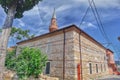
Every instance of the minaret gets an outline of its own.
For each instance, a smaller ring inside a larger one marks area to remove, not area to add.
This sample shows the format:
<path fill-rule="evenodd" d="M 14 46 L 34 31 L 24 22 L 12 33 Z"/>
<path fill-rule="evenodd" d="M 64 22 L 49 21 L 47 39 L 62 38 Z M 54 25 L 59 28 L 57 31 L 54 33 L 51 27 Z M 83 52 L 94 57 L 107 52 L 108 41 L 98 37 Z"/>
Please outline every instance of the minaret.
<path fill-rule="evenodd" d="M 53 14 L 51 21 L 51 23 L 49 28 L 49 32 L 52 32 L 58 30 L 57 22 L 56 17 L 55 8 Z"/>

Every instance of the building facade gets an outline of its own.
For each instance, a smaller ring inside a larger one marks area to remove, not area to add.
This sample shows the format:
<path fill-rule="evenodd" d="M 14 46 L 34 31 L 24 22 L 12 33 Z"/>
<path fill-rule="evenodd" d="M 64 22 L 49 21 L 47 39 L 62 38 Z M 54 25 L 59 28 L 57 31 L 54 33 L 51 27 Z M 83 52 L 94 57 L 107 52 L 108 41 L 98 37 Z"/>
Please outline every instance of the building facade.
<path fill-rule="evenodd" d="M 65 28 L 49 33 L 43 35 L 27 40 L 23 41 L 18 43 L 17 50 L 17 54 L 19 54 L 20 48 L 21 47 L 30 46 L 28 47 L 40 48 L 44 53 L 48 55 L 48 58 L 50 63 L 49 76 L 55 77 L 59 77 L 60 80 L 77 80 L 79 76 L 81 78 L 79 79 L 88 80 L 94 78 L 96 78 L 100 76 L 107 75 L 108 73 L 108 69 L 107 60 L 105 59 L 106 53 L 106 49 L 99 43 L 92 38 L 87 34 L 74 25 L 72 25 L 70 26 Z M 77 68 L 80 67 L 79 69 Z M 81 73 L 78 73 L 79 72 Z"/>
<path fill-rule="evenodd" d="M 108 62 L 106 58 L 106 51 L 107 49 L 94 39 L 76 26 L 77 25 L 71 25 L 61 29 L 58 29 L 55 13 L 55 11 L 51 20 L 51 24 L 49 28 L 50 32 L 33 38 L 28 40 L 20 41 L 22 42 L 17 43 L 17 53 L 18 55 L 21 48 L 26 46 L 29 47 L 38 48 L 42 50 L 42 52 L 48 55 L 48 62 L 45 70 L 43 73 L 49 76 L 53 77 L 57 77 L 61 80 L 91 80 L 99 77 L 104 76 L 109 74 Z"/>

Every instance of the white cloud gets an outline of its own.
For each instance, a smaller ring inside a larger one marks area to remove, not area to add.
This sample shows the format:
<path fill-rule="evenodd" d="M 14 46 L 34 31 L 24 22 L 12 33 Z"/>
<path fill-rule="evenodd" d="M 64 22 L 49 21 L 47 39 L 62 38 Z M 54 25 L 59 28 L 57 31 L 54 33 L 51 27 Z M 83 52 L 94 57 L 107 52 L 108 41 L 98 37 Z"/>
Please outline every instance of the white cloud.
<path fill-rule="evenodd" d="M 20 19 L 16 20 L 19 22 L 17 27 L 25 27 L 25 23 Z"/>
<path fill-rule="evenodd" d="M 81 29 L 85 29 L 90 28 L 97 29 L 97 26 L 96 26 L 90 22 L 83 22 L 81 26 L 80 27 Z"/>
<path fill-rule="evenodd" d="M 70 24 L 74 23 L 75 20 L 78 25 L 79 23 L 77 22 L 81 19 L 80 18 L 84 13 L 84 11 L 81 11 L 80 8 L 83 8 L 85 11 L 85 8 L 80 5 L 85 5 L 83 6 L 87 7 L 89 3 L 88 4 L 88 0 L 63 0 L 65 1 L 57 0 L 51 0 L 53 1 L 48 0 L 44 0 L 41 2 L 32 9 L 28 11 L 27 10 L 24 14 L 23 20 L 24 19 L 23 21 L 21 19 L 17 21 L 19 21 L 19 24 L 16 24 L 21 27 L 22 26 L 24 26 L 30 24 L 30 26 L 36 26 L 34 27 L 41 26 L 44 24 L 46 25 L 44 25 L 45 27 L 49 26 L 51 15 L 52 17 L 53 9 L 56 8 L 56 13 L 60 15 L 57 15 L 59 19 L 59 21 L 61 17 L 61 22 L 57 22 L 62 24 L 60 25 L 63 26 L 66 24 Z M 120 2 L 119 0 L 94 0 L 96 4 L 96 6 L 104 9 L 105 8 L 114 7 L 120 7 L 120 6 L 119 6 Z M 86 22 L 82 24 L 82 28 L 86 29 L 87 28 L 96 28 L 96 26 L 89 22 Z M 110 18 L 111 14 L 109 12 L 109 14 L 107 13 L 102 13 L 102 15 L 105 19 L 109 19 L 110 20 L 111 16 Z M 90 13 L 90 17 L 88 15 L 88 18 L 91 18 L 94 19 L 93 15 L 92 18 Z M 41 17 L 41 19 L 43 20 L 42 24 L 39 20 L 40 20 L 40 15 Z M 68 21 L 68 23 L 63 23 L 67 21 Z M 38 23 L 37 25 L 38 21 L 40 22 L 39 25 Z M 28 18 L 30 19 L 28 22 Z M 79 12 L 80 10 L 81 12 L 81 13 Z M 26 22 L 23 22 L 24 20 Z M 35 30 L 33 29 L 32 29 L 33 31 Z M 40 9 L 40 13 L 39 11 Z M 108 15 L 110 14 L 110 16 Z M 33 19 L 34 18 L 36 19 Z"/>
<path fill-rule="evenodd" d="M 53 10 L 54 9 L 49 6 L 46 6 L 36 5 L 34 8 L 29 11 L 27 11 L 24 13 L 24 17 L 31 17 L 32 20 L 32 18 L 37 16 L 37 19 L 38 17 L 41 21 L 42 22 L 46 21 L 46 18 L 47 20 L 49 16 L 50 18 L 51 13 L 52 15 Z"/>
<path fill-rule="evenodd" d="M 60 12 L 70 8 L 72 6 L 68 5 L 64 5 L 59 7 L 55 10 L 58 12 Z"/>
<path fill-rule="evenodd" d="M 34 6 L 33 9 L 32 9 L 28 11 L 24 12 L 24 16 L 33 16 L 37 14 L 38 14 L 38 7 L 36 6 Z"/>
<path fill-rule="evenodd" d="M 96 28 L 96 26 L 89 22 L 87 23 L 88 27 L 91 27 Z"/>
<path fill-rule="evenodd" d="M 97 7 L 105 8 L 116 7 L 120 7 L 120 0 L 94 0 L 95 3 Z M 82 4 L 88 5 L 88 0 L 72 0 L 77 3 Z M 89 0 L 91 1 L 93 0 Z"/>
<path fill-rule="evenodd" d="M 34 35 L 39 36 L 40 35 L 48 32 L 48 30 L 42 29 L 38 31 L 35 32 L 38 32 Z"/>
<path fill-rule="evenodd" d="M 40 16 L 43 21 L 48 21 L 47 18 L 48 20 L 51 16 L 53 12 L 53 9 L 56 8 L 56 13 L 58 13 L 63 15 L 56 15 L 59 16 L 63 16 L 67 15 L 66 16 L 72 13 L 67 13 L 65 12 L 69 9 L 70 11 L 68 12 L 72 12 L 73 15 L 70 16 L 74 16 L 74 12 L 73 9 L 75 8 L 79 8 L 76 10 L 80 10 L 80 8 L 84 8 L 80 5 L 83 5 L 87 7 L 89 3 L 88 4 L 88 0 L 63 0 L 65 1 L 57 0 L 51 0 L 53 1 L 48 0 L 44 0 L 41 2 L 32 9 L 30 11 L 26 11 L 24 14 L 24 16 L 27 16 L 34 17 L 38 16 L 40 20 Z M 120 8 L 120 1 L 118 0 L 94 0 L 96 4 L 97 7 L 105 9 L 107 8 L 114 7 Z M 82 10 L 80 14 L 83 14 L 83 12 Z M 41 25 L 43 24 L 45 23 L 41 23 Z M 101 14 L 103 15 L 106 13 Z M 89 18 L 91 18 L 90 16 Z M 63 14 L 64 13 L 64 15 Z"/>
<path fill-rule="evenodd" d="M 44 21 L 49 21 L 49 19 L 51 16 L 53 12 L 53 9 L 56 8 L 56 13 L 60 15 L 56 15 L 59 16 L 61 18 L 63 16 L 67 16 L 71 14 L 71 17 L 74 16 L 74 13 L 79 11 L 81 7 L 82 8 L 85 9 L 81 6 L 84 5 L 86 7 L 87 7 L 89 3 L 88 4 L 88 0 L 63 0 L 65 1 L 57 0 L 51 0 L 53 1 L 48 0 L 44 0 L 41 2 L 32 9 L 30 11 L 26 11 L 24 14 L 24 16 L 30 16 L 31 18 L 34 17 L 38 16 L 38 20 L 39 19 L 43 20 L 41 21 L 42 23 L 40 25 L 47 23 L 47 24 L 49 23 Z M 105 9 L 107 8 L 114 7 L 118 7 L 116 8 L 120 7 L 119 4 L 120 6 L 120 1 L 118 0 L 94 0 L 96 4 L 97 7 Z M 82 10 L 80 14 L 82 15 L 84 13 Z M 71 11 L 68 11 L 72 13 L 68 13 L 67 10 L 69 9 Z M 106 13 L 102 13 L 102 14 L 104 18 L 104 14 Z M 75 9 L 79 10 L 77 11 L 73 10 Z M 95 18 L 89 17 L 90 18 L 94 19 Z M 24 25 L 22 24 L 21 24 L 22 26 Z"/>

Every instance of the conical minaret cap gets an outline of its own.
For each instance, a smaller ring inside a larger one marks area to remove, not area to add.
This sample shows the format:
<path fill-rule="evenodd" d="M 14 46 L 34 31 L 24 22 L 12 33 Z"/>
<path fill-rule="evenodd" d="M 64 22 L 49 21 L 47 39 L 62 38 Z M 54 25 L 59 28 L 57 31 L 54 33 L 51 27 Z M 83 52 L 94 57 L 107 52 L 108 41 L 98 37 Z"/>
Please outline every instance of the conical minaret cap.
<path fill-rule="evenodd" d="M 53 16 L 51 17 L 56 19 L 56 12 L 54 7 Z"/>

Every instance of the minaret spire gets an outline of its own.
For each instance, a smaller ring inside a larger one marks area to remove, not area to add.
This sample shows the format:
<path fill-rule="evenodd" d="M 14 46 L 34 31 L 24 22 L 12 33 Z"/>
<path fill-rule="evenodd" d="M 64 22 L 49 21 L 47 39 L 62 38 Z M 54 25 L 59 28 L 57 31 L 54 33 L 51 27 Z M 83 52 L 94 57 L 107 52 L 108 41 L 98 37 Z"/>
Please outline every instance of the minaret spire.
<path fill-rule="evenodd" d="M 52 18 L 55 18 L 56 20 L 56 16 L 55 7 L 54 10 Z"/>
<path fill-rule="evenodd" d="M 56 17 L 55 7 L 54 9 L 53 14 L 51 21 L 50 28 L 49 26 L 49 31 L 52 32 L 58 29 Z"/>

